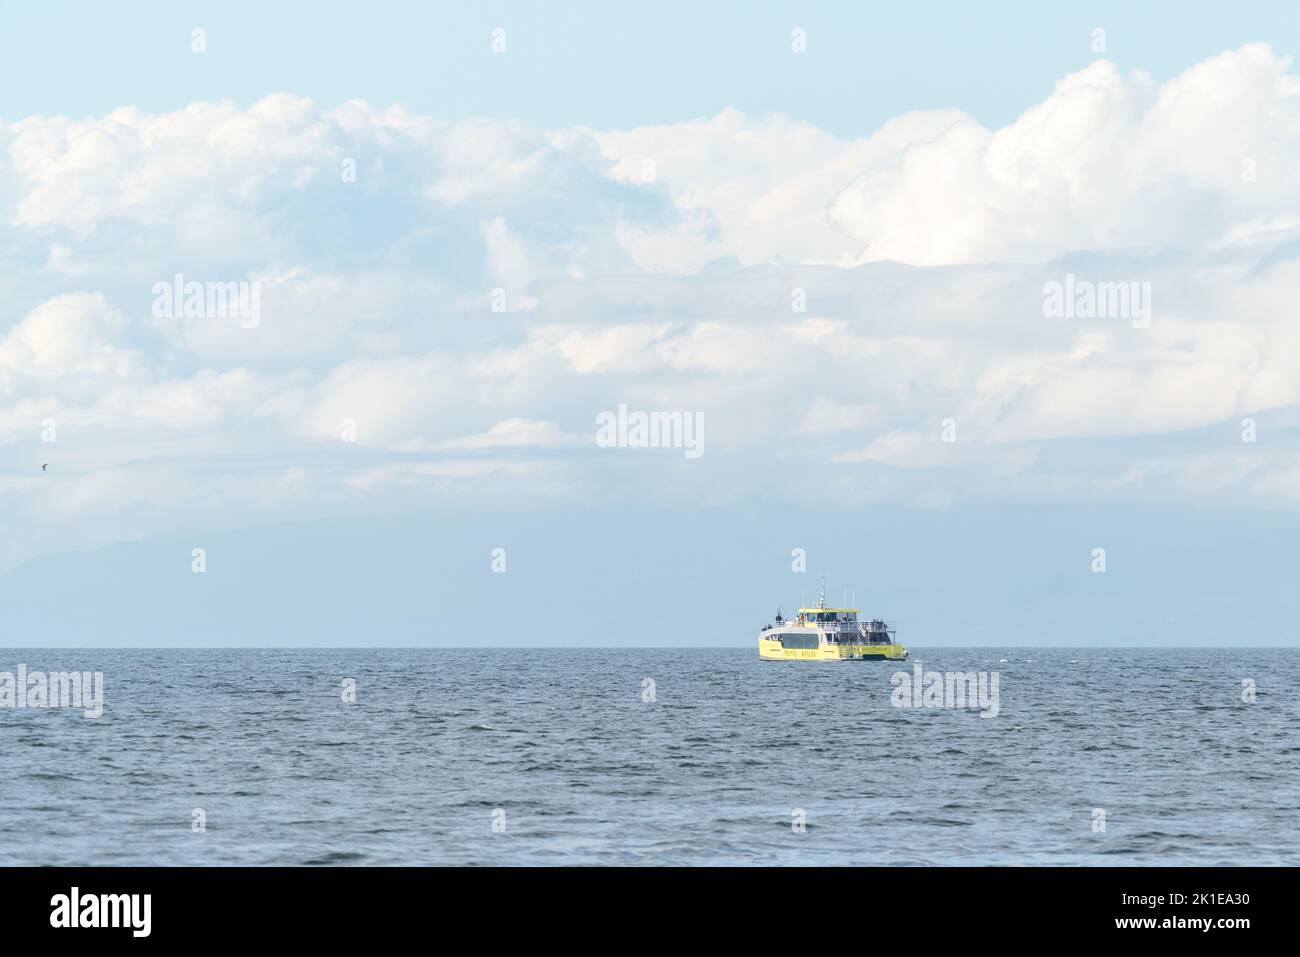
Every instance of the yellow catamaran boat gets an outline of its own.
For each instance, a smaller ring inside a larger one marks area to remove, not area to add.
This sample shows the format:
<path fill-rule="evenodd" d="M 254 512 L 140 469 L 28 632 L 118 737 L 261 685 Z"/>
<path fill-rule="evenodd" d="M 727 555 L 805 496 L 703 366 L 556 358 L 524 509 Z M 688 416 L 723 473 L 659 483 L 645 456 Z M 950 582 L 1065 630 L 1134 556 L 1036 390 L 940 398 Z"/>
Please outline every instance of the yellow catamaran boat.
<path fill-rule="evenodd" d="M 826 608 L 824 586 L 816 607 L 799 609 L 796 619 L 784 619 L 778 609 L 774 623 L 765 625 L 758 635 L 759 658 L 766 660 L 807 660 L 830 661 L 861 660 L 904 660 L 908 651 L 895 639 L 896 631 L 882 620 L 858 621 L 859 608 Z"/>

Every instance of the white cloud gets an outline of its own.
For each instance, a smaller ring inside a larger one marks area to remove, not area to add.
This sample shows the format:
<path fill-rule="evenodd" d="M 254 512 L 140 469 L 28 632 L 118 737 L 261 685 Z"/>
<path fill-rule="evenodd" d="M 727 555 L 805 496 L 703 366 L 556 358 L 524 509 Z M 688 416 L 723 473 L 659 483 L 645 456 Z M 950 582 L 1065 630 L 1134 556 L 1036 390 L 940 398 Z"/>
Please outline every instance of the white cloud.
<path fill-rule="evenodd" d="M 396 447 L 398 451 L 466 451 L 492 449 L 534 449 L 555 448 L 563 445 L 588 444 L 593 440 L 590 435 L 565 435 L 560 429 L 557 423 L 549 421 L 537 421 L 524 418 L 513 418 L 498 422 L 482 433 L 435 442 L 416 440 L 400 444 Z"/>
<path fill-rule="evenodd" d="M 990 130 L 958 111 L 938 111 L 901 116 L 864 140 L 843 141 L 785 117 L 755 121 L 729 110 L 710 120 L 603 135 L 598 139 L 621 179 L 637 183 L 647 160 L 655 161 L 656 182 L 687 215 L 661 229 L 624 227 L 624 240 L 644 267 L 689 269 L 728 255 L 747 265 L 764 262 L 847 263 L 892 260 L 921 265 L 1050 259 L 1069 251 L 1203 243 L 1259 216 L 1295 208 L 1300 197 L 1300 79 L 1288 72 L 1290 61 L 1261 43 L 1212 58 L 1161 86 L 1142 73 L 1126 76 L 1104 60 L 1060 81 L 1050 96 L 1003 129 Z"/>
<path fill-rule="evenodd" d="M 0 126 L 11 177 L 0 194 L 0 254 L 17 267 L 0 275 L 0 494 L 29 516 L 160 515 L 195 505 L 252 514 L 442 500 L 495 502 L 820 500 L 943 503 L 971 498 L 1222 497 L 1299 504 L 1290 431 L 1269 424 L 1300 401 L 1300 253 L 1300 87 L 1286 60 L 1257 44 L 1215 57 L 1162 84 L 1101 62 L 1069 77 L 1006 128 L 991 130 L 956 110 L 910 113 L 857 140 L 837 137 L 790 117 L 736 113 L 643 129 L 542 131 L 484 119 L 451 123 L 354 101 L 330 111 L 293 96 L 274 96 L 246 108 L 220 102 L 157 115 L 127 107 L 100 118 L 33 117 Z M 621 404 L 704 413 L 709 441 L 703 459 L 623 455 L 588 442 L 596 413 Z M 261 282 L 261 324 L 151 316 L 152 285 L 179 272 L 194 280 Z M 1068 272 L 1087 279 L 1151 283 L 1154 321 L 1046 318 L 1041 288 Z M 1265 439 L 1243 449 L 1238 421 L 1258 416 Z M 61 424 L 57 447 L 32 450 L 45 419 Z M 57 482 L 33 479 L 31 457 L 56 458 Z M 942 419 L 956 420 L 958 442 L 939 443 Z M 507 312 L 491 310 L 493 288 L 508 290 Z M 356 183 L 339 175 L 347 159 L 356 161 Z"/>
<path fill-rule="evenodd" d="M 37 307 L 0 339 L 0 389 L 12 393 L 21 379 L 61 380 L 66 387 L 86 388 L 90 383 L 102 384 L 135 378 L 144 372 L 145 360 L 138 351 L 114 344 L 112 340 L 127 326 L 123 314 L 109 307 L 101 294 L 77 293 L 60 295 Z"/>

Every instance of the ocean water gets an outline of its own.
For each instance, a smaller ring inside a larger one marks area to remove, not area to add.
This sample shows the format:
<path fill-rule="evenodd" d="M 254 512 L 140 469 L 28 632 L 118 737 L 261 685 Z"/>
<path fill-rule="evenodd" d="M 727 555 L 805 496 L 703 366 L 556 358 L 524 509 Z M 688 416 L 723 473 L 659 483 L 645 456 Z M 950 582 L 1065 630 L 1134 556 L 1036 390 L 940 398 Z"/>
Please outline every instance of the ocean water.
<path fill-rule="evenodd" d="M 763 663 L 749 648 L 695 650 L 0 650 L 0 669 L 103 671 L 107 707 L 98 720 L 67 709 L 0 709 L 0 861 L 6 864 L 104 865 L 963 864 L 1300 864 L 1300 650 L 914 649 L 908 663 Z M 891 702 L 891 675 L 919 662 L 927 670 L 997 672 L 999 714 L 985 719 L 978 708 L 898 708 Z M 344 678 L 356 680 L 356 703 L 343 702 Z M 1255 682 L 1255 701 L 1242 701 L 1245 679 Z M 205 830 L 194 830 L 194 810 L 204 813 Z"/>

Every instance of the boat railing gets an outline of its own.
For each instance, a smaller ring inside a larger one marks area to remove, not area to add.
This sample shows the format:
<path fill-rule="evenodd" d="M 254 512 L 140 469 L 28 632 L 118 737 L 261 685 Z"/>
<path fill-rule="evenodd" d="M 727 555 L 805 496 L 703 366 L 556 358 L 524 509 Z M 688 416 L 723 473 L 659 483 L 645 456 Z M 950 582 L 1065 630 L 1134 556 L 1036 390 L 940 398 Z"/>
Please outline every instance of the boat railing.
<path fill-rule="evenodd" d="M 894 636 L 897 630 L 896 623 L 882 619 L 819 621 L 792 619 L 785 619 L 784 625 L 798 627 L 813 627 L 840 635 L 851 635 L 862 638 L 870 643 L 889 644 L 894 642 Z"/>
<path fill-rule="evenodd" d="M 847 621 L 810 623 L 840 640 L 851 639 L 853 643 L 874 644 L 895 644 L 896 629 L 891 622 L 876 621 Z M 873 623 L 879 627 L 873 628 Z"/>
<path fill-rule="evenodd" d="M 893 631 L 897 630 L 895 622 L 878 619 L 845 619 L 825 621 L 790 619 L 785 619 L 783 624 L 801 624 L 841 630 L 850 630 L 862 628 L 870 629 L 874 626 L 884 626 L 876 629 L 878 630 Z"/>
<path fill-rule="evenodd" d="M 896 629 L 895 623 L 884 621 L 880 619 L 874 619 L 868 621 L 860 622 L 860 632 L 869 643 L 880 644 L 894 644 Z"/>

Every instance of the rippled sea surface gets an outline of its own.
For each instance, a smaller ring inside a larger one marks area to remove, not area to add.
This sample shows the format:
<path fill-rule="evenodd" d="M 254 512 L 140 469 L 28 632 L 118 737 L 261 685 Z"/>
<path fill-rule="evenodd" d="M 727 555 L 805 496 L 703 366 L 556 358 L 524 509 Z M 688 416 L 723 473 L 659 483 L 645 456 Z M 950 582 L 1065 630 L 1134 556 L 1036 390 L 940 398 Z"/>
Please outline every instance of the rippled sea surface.
<path fill-rule="evenodd" d="M 0 860 L 8 864 L 389 864 L 1300 864 L 1300 650 L 921 649 L 907 663 L 760 663 L 753 650 L 0 650 L 0 669 L 104 671 L 107 709 L 97 721 L 70 710 L 0 709 Z M 924 669 L 998 672 L 1000 712 L 893 707 L 890 675 Z M 356 704 L 343 703 L 342 679 L 357 680 Z M 1243 702 L 1243 679 L 1255 682 L 1256 700 Z M 194 809 L 204 810 L 206 831 L 193 830 Z"/>

